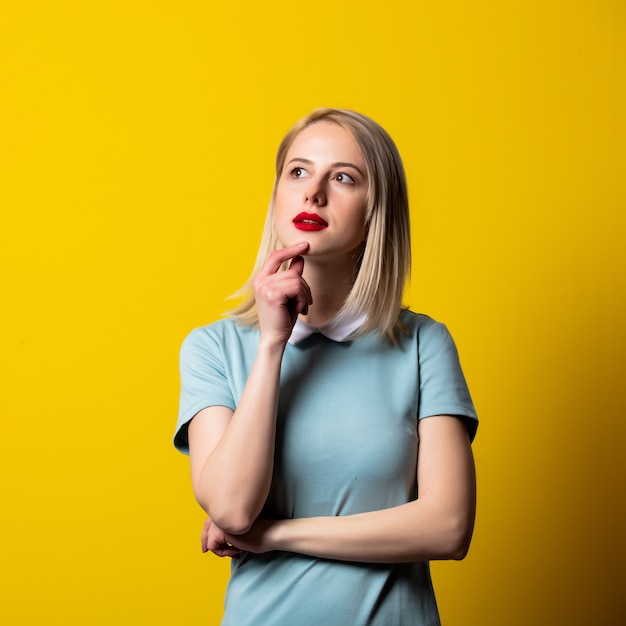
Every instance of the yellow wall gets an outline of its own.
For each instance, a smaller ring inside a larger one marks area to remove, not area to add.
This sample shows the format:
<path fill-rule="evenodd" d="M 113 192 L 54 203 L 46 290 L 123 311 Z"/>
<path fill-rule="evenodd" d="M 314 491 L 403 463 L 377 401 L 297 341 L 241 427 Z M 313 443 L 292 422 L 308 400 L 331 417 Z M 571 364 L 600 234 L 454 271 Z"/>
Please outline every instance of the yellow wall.
<path fill-rule="evenodd" d="M 251 268 L 272 180 L 272 162 L 278 141 L 291 123 L 318 105 L 347 106 L 371 115 L 391 131 L 405 158 L 412 198 L 415 260 L 409 303 L 447 323 L 456 339 L 482 421 L 475 447 L 479 477 L 479 509 L 474 546 L 464 563 L 435 563 L 433 570 L 445 625 L 615 624 L 624 622 L 624 483 L 626 303 L 625 6 L 620 0 L 396 2 L 269 2 L 202 2 L 25 0 L 4 3 L 0 11 L 0 93 L 1 443 L 0 620 L 3 624 L 218 624 L 227 563 L 200 554 L 198 537 L 202 516 L 191 495 L 186 460 L 170 446 L 178 395 L 177 350 L 191 327 L 215 320 Z"/>

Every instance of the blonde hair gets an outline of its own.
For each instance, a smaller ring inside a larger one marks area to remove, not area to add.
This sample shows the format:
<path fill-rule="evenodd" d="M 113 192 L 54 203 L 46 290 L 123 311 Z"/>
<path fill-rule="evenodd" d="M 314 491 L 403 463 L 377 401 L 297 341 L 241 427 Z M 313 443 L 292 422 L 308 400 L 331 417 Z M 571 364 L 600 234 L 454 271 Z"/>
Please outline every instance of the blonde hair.
<path fill-rule="evenodd" d="M 339 314 L 344 315 L 366 314 L 366 321 L 353 337 L 361 336 L 374 331 L 396 343 L 396 329 L 404 330 L 404 326 L 399 319 L 405 283 L 409 275 L 411 261 L 408 198 L 406 178 L 400 155 L 392 139 L 382 127 L 364 115 L 346 109 L 319 108 L 296 123 L 282 140 L 276 156 L 276 176 L 261 243 L 252 275 L 237 295 L 244 295 L 244 301 L 229 314 L 243 324 L 258 324 L 252 282 L 265 263 L 270 253 L 282 247 L 274 228 L 274 207 L 277 185 L 282 173 L 287 152 L 297 135 L 308 126 L 323 121 L 337 124 L 352 136 L 366 161 L 368 184 L 365 218 L 367 235 L 364 248 L 353 286 Z"/>

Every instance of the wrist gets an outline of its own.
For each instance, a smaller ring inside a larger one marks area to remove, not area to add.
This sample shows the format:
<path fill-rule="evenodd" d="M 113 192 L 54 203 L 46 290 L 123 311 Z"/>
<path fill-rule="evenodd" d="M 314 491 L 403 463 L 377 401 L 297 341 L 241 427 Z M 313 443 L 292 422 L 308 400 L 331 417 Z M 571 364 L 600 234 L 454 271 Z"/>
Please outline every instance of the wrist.
<path fill-rule="evenodd" d="M 278 357 L 282 358 L 287 342 L 287 339 L 279 337 L 270 337 L 261 335 L 258 346 L 257 353 L 268 357 Z"/>
<path fill-rule="evenodd" d="M 268 529 L 268 533 L 266 538 L 271 550 L 282 551 L 290 551 L 289 546 L 290 526 L 293 525 L 294 520 L 286 519 L 282 519 L 280 520 L 272 520 Z"/>
<path fill-rule="evenodd" d="M 314 539 L 316 526 L 323 518 L 294 518 L 277 520 L 273 525 L 270 538 L 274 550 L 297 553 L 312 554 L 311 552 L 307 552 L 311 547 L 311 543 Z"/>

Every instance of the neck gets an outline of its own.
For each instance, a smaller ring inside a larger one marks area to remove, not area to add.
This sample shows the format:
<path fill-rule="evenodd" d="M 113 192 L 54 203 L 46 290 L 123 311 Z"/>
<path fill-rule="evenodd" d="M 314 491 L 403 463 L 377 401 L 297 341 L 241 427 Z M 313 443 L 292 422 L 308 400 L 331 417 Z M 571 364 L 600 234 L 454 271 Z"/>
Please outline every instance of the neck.
<path fill-rule="evenodd" d="M 309 308 L 308 315 L 299 317 L 304 321 L 314 326 L 323 326 L 332 320 L 343 306 L 353 286 L 355 271 L 354 263 L 343 263 L 339 264 L 321 261 L 312 257 L 305 257 L 303 276 L 311 288 L 313 303 Z"/>

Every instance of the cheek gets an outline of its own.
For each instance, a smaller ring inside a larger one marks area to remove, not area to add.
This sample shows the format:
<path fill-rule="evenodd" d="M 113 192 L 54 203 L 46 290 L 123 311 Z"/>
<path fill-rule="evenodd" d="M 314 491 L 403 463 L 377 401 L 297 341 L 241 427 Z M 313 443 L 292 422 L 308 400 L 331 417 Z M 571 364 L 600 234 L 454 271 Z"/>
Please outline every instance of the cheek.
<path fill-rule="evenodd" d="M 292 220 L 293 216 L 290 207 L 292 204 L 288 193 L 283 189 L 277 189 L 274 204 L 274 216 L 273 220 L 274 226 L 274 231 L 283 245 L 288 245 L 287 241 L 291 234 Z"/>
<path fill-rule="evenodd" d="M 279 186 L 276 191 L 275 202 L 274 206 L 276 215 L 282 214 L 287 211 L 293 202 L 292 196 L 293 194 L 289 192 L 289 190 L 283 186 Z"/>

